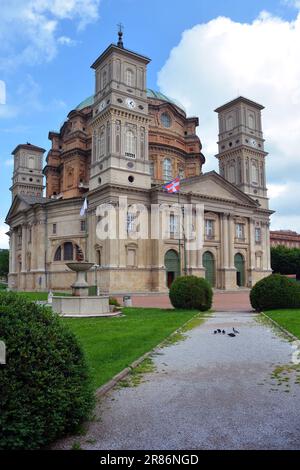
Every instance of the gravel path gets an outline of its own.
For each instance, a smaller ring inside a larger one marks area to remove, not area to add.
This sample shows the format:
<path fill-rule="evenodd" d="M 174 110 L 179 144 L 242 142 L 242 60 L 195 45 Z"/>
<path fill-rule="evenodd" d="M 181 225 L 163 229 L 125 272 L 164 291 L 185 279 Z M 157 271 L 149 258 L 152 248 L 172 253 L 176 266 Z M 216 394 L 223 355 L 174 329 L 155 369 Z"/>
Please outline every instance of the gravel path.
<path fill-rule="evenodd" d="M 96 413 L 98 418 L 90 424 L 86 435 L 62 440 L 54 448 L 69 449 L 75 441 L 84 449 L 271 449 L 300 449 L 300 384 L 295 384 L 295 372 L 288 372 L 282 383 L 271 377 L 274 370 L 280 364 L 291 364 L 292 344 L 276 333 L 272 327 L 257 322 L 253 313 L 216 313 L 202 325 L 189 332 L 186 340 L 164 348 L 153 358 L 156 370 L 144 376 L 145 381 L 136 387 L 119 388 L 114 390 L 101 400 Z M 233 325 L 241 333 L 234 338 L 223 335 L 213 335 L 213 329 L 220 328 L 230 330 Z"/>

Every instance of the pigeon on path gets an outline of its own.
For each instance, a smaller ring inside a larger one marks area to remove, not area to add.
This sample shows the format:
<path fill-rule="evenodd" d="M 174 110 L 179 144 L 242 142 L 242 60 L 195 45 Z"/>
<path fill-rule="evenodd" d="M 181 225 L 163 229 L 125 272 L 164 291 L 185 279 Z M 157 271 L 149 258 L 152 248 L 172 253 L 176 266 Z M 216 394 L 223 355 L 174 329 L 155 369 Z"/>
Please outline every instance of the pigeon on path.
<path fill-rule="evenodd" d="M 234 327 L 232 328 L 234 333 L 236 334 L 240 334 L 239 333 L 238 329 L 237 331 Z"/>
<path fill-rule="evenodd" d="M 228 336 L 231 337 L 236 337 L 236 334 L 232 333 L 229 333 Z"/>

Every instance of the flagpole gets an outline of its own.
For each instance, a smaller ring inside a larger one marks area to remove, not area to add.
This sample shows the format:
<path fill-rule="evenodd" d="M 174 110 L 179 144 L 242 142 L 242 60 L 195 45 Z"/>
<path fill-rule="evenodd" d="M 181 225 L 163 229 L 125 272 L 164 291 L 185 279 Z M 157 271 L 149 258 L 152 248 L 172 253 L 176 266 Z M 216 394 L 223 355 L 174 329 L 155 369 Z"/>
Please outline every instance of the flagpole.
<path fill-rule="evenodd" d="M 180 195 L 180 185 L 179 188 L 178 193 L 178 197 L 179 213 L 179 231 L 178 248 L 178 266 L 179 276 L 181 276 L 181 226 L 180 222 L 181 218 L 181 212 Z"/>

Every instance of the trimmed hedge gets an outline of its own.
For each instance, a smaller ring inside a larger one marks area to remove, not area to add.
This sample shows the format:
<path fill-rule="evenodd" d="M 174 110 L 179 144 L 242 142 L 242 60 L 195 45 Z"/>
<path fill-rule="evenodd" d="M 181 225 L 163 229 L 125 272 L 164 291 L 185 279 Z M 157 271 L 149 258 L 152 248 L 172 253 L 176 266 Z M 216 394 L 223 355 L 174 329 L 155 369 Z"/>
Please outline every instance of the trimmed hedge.
<path fill-rule="evenodd" d="M 250 301 L 253 308 L 257 311 L 293 308 L 300 308 L 300 286 L 297 282 L 279 274 L 273 274 L 256 283 L 250 293 Z"/>
<path fill-rule="evenodd" d="M 213 292 L 211 286 L 205 279 L 194 276 L 180 276 L 175 279 L 170 288 L 169 295 L 170 300 L 174 308 L 183 309 L 196 309 L 202 311 L 210 310 L 212 304 Z"/>
<path fill-rule="evenodd" d="M 0 293 L 0 339 L 6 343 L 6 365 L 0 365 L 0 381 L 1 385 L 0 404 L 0 449 L 36 449 L 46 445 L 67 433 L 76 431 L 83 420 L 88 418 L 94 405 L 94 398 L 87 367 L 83 352 L 74 334 L 64 325 L 62 320 L 48 308 L 39 306 L 23 297 L 14 293 Z"/>

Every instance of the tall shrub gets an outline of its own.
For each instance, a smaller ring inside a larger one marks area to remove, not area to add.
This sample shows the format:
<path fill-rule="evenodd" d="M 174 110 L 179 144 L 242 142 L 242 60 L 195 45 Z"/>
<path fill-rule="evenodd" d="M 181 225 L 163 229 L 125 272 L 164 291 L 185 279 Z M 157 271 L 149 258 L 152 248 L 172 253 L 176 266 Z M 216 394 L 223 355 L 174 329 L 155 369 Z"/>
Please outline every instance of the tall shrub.
<path fill-rule="evenodd" d="M 176 278 L 172 284 L 169 293 L 170 301 L 175 308 L 184 309 L 196 309 L 201 311 L 205 311 L 211 309 L 213 294 L 212 289 L 209 283 L 205 279 L 195 276 L 182 276 Z"/>
<path fill-rule="evenodd" d="M 62 320 L 50 309 L 36 305 L 23 297 L 13 293 L 0 293 L 0 339 L 6 343 L 6 365 L 0 365 L 0 382 L 1 386 L 0 403 L 0 449 L 36 449 L 48 444 L 66 433 L 76 430 L 82 421 L 88 417 L 93 406 L 94 400 L 86 363 L 83 352 L 74 334 L 64 325 Z"/>

